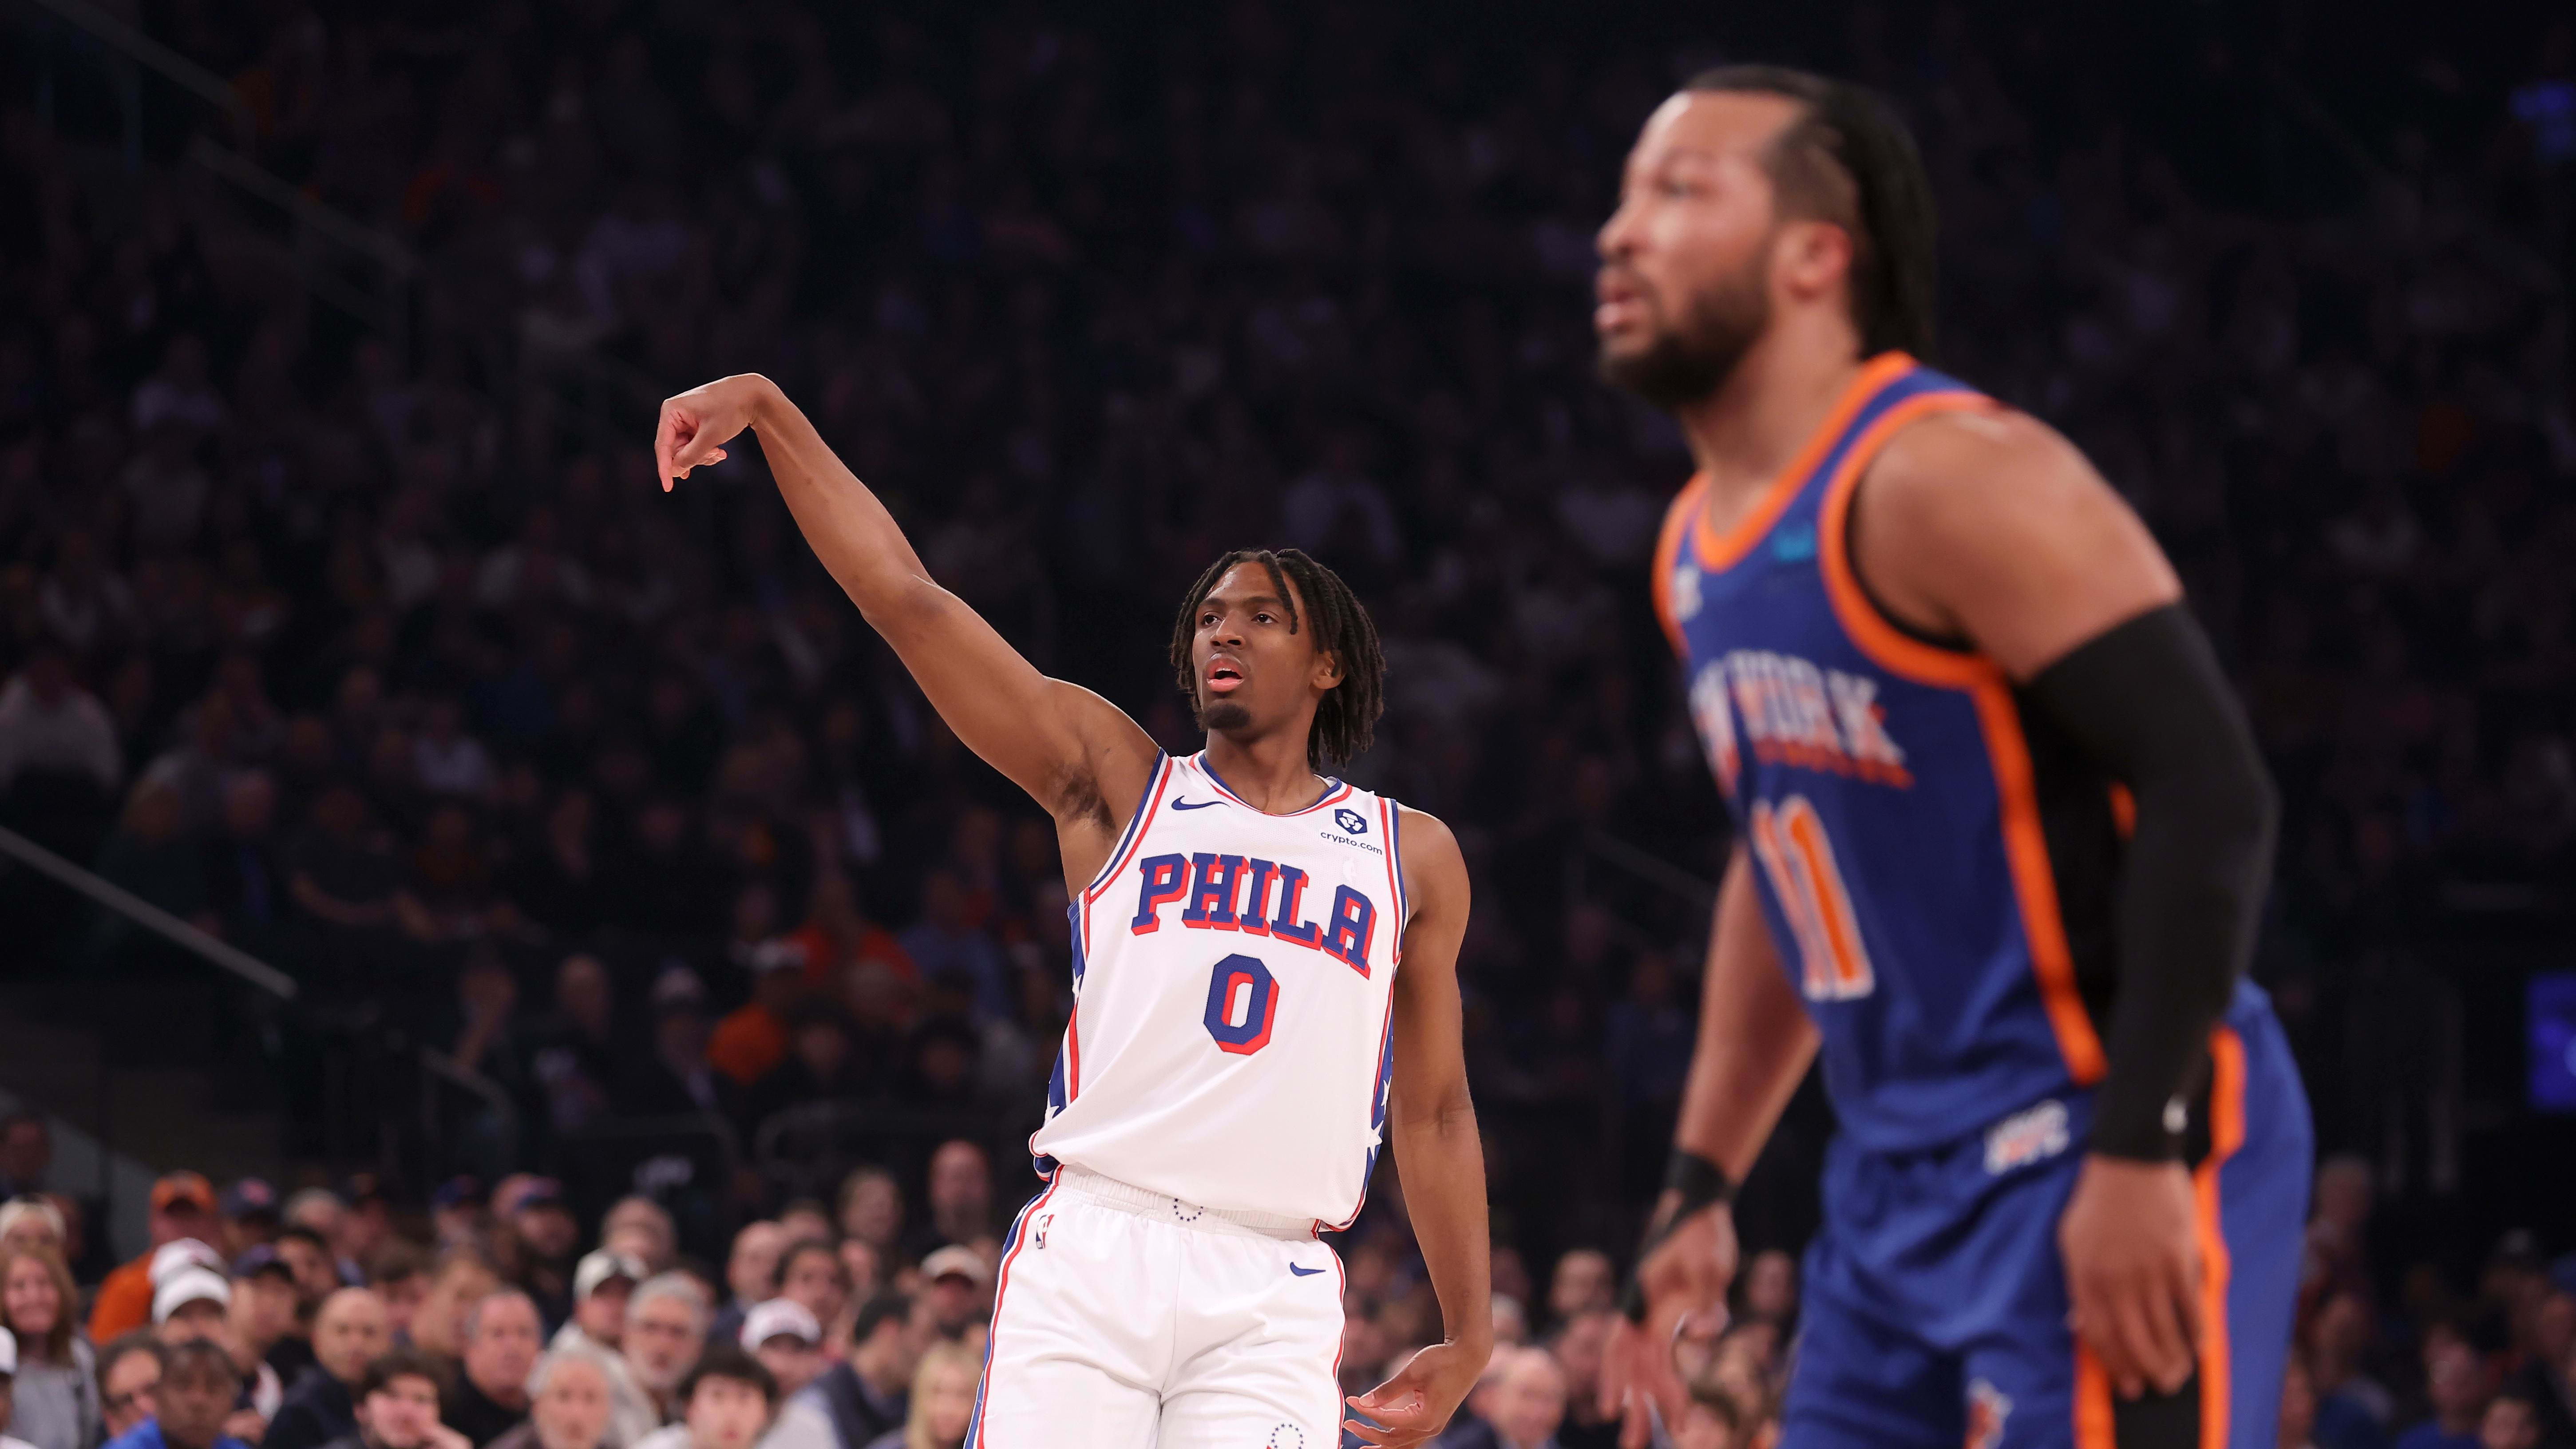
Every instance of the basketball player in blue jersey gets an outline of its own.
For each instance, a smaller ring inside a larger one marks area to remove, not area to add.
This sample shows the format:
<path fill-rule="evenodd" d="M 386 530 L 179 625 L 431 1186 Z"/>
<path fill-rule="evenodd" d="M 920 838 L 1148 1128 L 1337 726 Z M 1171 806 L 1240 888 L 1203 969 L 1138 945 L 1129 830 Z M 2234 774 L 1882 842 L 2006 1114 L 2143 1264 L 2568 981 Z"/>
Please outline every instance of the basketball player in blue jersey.
<path fill-rule="evenodd" d="M 967 1443 L 974 1449 L 1330 1449 L 1345 1426 L 1371 1444 L 1417 1446 L 1439 1433 L 1492 1352 L 1485 1176 L 1463 1062 L 1456 958 L 1469 910 L 1468 878 L 1455 838 L 1440 821 L 1322 774 L 1365 747 L 1380 706 L 1383 665 L 1371 621 L 1338 576 L 1295 550 L 1229 553 L 1192 586 L 1175 626 L 1170 661 L 1207 734 L 1203 753 L 1174 760 L 1105 698 L 1040 673 L 969 607 L 933 580 L 889 513 L 767 378 L 727 377 L 664 402 L 655 447 L 665 490 L 750 428 L 810 545 L 963 743 L 1029 793 L 1055 819 L 1070 898 L 1076 999 L 1032 1149 L 1047 1184 L 1006 1237 L 985 1370 Z M 1412 1220 L 1448 1333 L 1352 1406 L 1368 1417 L 1344 1422 L 1339 1385 L 1342 1265 L 1317 1234 L 1355 1220 L 1382 1136 L 1395 1142 Z"/>
<path fill-rule="evenodd" d="M 1654 598 L 1686 672 L 1689 705 L 1736 829 L 1712 928 L 1699 1035 L 1667 1184 L 1651 1221 L 1607 1393 L 1635 1446 L 1674 1387 L 1665 1348 L 1681 1315 L 1714 1307 L 1735 1261 L 1728 1201 L 1812 1061 L 1837 1113 L 1783 1424 L 1786 1449 L 2187 1445 L 2269 1449 L 2290 1326 L 2312 1143 L 2304 1095 L 2265 996 L 2243 978 L 2273 849 L 2274 795 L 2239 708 L 2155 541 L 2083 456 L 2047 427 L 1923 366 L 1933 319 L 1933 225 L 1928 185 L 1909 137 L 1866 92 L 1799 72 L 1747 66 L 1702 75 L 1650 117 L 1627 160 L 1618 207 L 1600 232 L 1596 324 L 1604 376 L 1674 415 L 1698 465 L 1670 512 L 1653 568 Z"/>

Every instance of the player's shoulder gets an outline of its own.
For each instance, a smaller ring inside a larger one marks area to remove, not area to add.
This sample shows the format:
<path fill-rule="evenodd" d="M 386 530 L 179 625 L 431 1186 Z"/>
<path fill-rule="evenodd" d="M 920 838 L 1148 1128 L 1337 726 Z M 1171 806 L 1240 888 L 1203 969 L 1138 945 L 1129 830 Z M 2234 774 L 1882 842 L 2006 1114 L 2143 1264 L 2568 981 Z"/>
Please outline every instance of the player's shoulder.
<path fill-rule="evenodd" d="M 1465 888 L 1467 877 L 1462 848 L 1452 828 L 1439 817 L 1389 799 L 1388 804 L 1396 815 L 1400 856 L 1409 891 L 1419 897 L 1425 893 Z"/>
<path fill-rule="evenodd" d="M 1920 533 L 1937 536 L 2004 512 L 2043 508 L 2077 494 L 2092 494 L 2108 486 L 2080 451 L 2054 428 L 2025 412 L 1992 401 L 1988 406 L 1944 409 L 1927 413 L 1896 431 L 1867 466 L 1865 484 L 1870 521 L 1892 537 Z"/>

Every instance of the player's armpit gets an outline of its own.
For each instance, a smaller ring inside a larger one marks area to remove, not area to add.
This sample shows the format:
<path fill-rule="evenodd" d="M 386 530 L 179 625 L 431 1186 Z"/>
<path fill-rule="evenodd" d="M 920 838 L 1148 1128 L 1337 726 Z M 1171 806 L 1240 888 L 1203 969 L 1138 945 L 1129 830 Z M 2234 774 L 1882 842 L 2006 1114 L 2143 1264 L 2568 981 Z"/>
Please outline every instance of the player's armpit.
<path fill-rule="evenodd" d="M 2045 424 L 2018 412 L 1958 411 L 1934 413 L 1902 429 L 1871 464 L 1852 501 L 1849 541 L 1853 564 L 1871 599 L 1900 624 L 1930 637 L 1967 639 L 2017 679 L 2026 681 L 2072 648 L 2129 618 L 2180 598 L 2180 581 L 2143 523 L 2076 448 Z"/>

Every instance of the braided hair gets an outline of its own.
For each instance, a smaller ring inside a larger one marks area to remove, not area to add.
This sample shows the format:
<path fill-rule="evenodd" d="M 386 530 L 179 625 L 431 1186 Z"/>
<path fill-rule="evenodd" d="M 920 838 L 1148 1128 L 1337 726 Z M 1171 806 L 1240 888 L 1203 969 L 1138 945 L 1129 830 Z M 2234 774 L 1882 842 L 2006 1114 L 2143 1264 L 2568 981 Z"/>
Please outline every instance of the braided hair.
<path fill-rule="evenodd" d="M 1315 628 L 1315 648 L 1337 660 L 1343 677 L 1320 699 L 1307 746 L 1310 766 L 1320 771 L 1342 764 L 1370 747 L 1375 720 L 1383 713 L 1384 662 L 1378 634 L 1368 613 L 1339 575 L 1299 549 L 1237 549 L 1222 556 L 1203 573 L 1187 594 L 1174 627 L 1169 654 L 1179 687 L 1198 717 L 1200 706 L 1193 653 L 1199 608 L 1229 570 L 1247 561 L 1260 564 L 1283 599 L 1292 634 L 1301 627 L 1300 601 Z"/>

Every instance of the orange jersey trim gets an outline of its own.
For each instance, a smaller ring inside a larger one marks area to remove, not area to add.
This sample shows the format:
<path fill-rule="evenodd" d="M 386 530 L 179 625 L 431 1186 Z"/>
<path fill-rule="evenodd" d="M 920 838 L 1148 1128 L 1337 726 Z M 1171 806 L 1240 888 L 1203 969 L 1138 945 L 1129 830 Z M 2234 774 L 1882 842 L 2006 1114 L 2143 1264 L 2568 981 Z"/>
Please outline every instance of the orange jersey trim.
<path fill-rule="evenodd" d="M 2195 1237 L 2201 1271 L 2199 1313 L 2201 1326 L 2197 1365 L 2200 1390 L 2200 1449 L 2229 1449 L 2232 1410 L 2231 1352 L 2226 1305 L 2233 1267 L 2221 1224 L 2220 1171 L 2244 1140 L 2245 1049 L 2238 1034 L 2223 1025 L 2212 1031 L 2210 1042 L 2212 1069 L 2209 1103 L 2210 1148 L 2205 1160 L 2193 1171 Z M 2113 1400 L 2107 1374 L 2093 1352 L 2079 1341 L 2076 1347 L 2076 1377 L 2072 1414 L 2075 1442 L 2082 1449 L 2115 1449 Z"/>
<path fill-rule="evenodd" d="M 1677 657 L 1687 662 L 1688 649 L 1681 623 L 1674 611 L 1671 595 L 1673 573 L 1678 562 L 1680 547 L 1698 510 L 1703 506 L 1706 477 L 1695 473 L 1669 504 L 1658 537 L 1649 587 L 1654 611 Z"/>
<path fill-rule="evenodd" d="M 1984 654 L 1940 648 L 1907 635 L 1886 619 L 1861 587 L 1850 562 L 1847 525 L 1858 484 L 1879 451 L 1900 429 L 1935 412 L 1992 409 L 1998 405 L 1976 393 L 1949 392 L 1920 395 L 1891 408 L 1857 439 L 1826 488 L 1819 516 L 1819 570 L 1833 614 L 1857 649 L 1891 673 L 1921 684 L 1967 692 L 1973 699 L 1997 784 L 2003 841 L 2042 1003 L 2069 1074 L 2078 1086 L 2094 1085 L 2106 1071 L 2105 1053 L 2078 988 L 2038 806 L 2034 771 L 2007 675 Z"/>
<path fill-rule="evenodd" d="M 1863 407 L 1889 384 L 1916 367 L 1914 358 L 1893 350 L 1874 357 L 1855 375 L 1824 421 L 1813 431 L 1790 462 L 1768 485 L 1753 505 L 1721 534 L 1710 524 L 1704 508 L 1695 512 L 1693 538 L 1698 561 L 1703 569 L 1714 572 L 1732 567 L 1768 531 L 1804 487 Z"/>
<path fill-rule="evenodd" d="M 2195 1227 L 2202 1269 L 2199 1362 L 2202 1391 L 2201 1449 L 2228 1449 L 2231 1408 L 2231 1355 L 2227 1309 L 2232 1266 L 2221 1219 L 2220 1171 L 2244 1141 L 2245 1064 L 2243 1042 L 2236 1032 L 2223 1025 L 2213 1030 L 2210 1041 L 2212 1069 L 2209 1115 L 2210 1151 L 2194 1173 Z"/>

